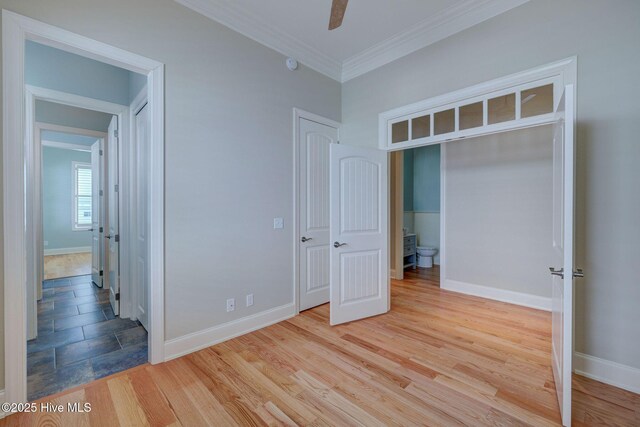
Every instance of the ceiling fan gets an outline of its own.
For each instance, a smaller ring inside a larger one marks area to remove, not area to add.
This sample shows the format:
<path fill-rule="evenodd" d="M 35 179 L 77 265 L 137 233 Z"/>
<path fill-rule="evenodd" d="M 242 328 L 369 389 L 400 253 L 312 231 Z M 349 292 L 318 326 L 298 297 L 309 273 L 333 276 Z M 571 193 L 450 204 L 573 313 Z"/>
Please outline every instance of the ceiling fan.
<path fill-rule="evenodd" d="M 348 0 L 333 0 L 332 3 L 331 13 L 329 25 L 328 29 L 331 30 L 335 29 L 341 26 L 346 9 Z"/>

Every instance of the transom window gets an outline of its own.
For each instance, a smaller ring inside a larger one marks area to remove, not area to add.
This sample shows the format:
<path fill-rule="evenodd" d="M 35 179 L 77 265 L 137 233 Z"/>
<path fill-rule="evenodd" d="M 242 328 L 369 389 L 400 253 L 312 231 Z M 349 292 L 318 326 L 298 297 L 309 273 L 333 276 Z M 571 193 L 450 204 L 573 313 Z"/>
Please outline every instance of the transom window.
<path fill-rule="evenodd" d="M 86 230 L 92 227 L 92 175 L 91 164 L 76 162 L 72 162 L 73 182 L 73 198 L 72 202 L 73 220 L 73 230 L 78 231 Z"/>
<path fill-rule="evenodd" d="M 392 151 L 438 143 L 450 140 L 512 130 L 525 127 L 547 124 L 555 120 L 554 110 L 562 90 L 567 83 L 575 80 L 575 57 L 520 73 L 498 79 L 381 113 L 379 117 L 379 147 L 384 150 Z"/>

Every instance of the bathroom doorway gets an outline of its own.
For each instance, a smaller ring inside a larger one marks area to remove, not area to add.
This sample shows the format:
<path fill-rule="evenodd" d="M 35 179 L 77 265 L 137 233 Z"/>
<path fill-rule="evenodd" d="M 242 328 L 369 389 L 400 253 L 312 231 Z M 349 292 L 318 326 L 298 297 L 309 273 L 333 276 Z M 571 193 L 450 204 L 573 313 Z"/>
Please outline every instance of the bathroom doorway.
<path fill-rule="evenodd" d="M 391 153 L 390 189 L 391 213 L 391 277 L 396 280 L 413 279 L 423 279 L 432 281 L 439 287 L 440 267 L 443 262 L 441 248 L 444 242 L 441 236 L 442 223 L 444 219 L 441 215 L 441 207 L 443 203 L 443 195 L 441 190 L 443 174 L 441 164 L 442 144 L 436 144 L 407 149 Z"/>

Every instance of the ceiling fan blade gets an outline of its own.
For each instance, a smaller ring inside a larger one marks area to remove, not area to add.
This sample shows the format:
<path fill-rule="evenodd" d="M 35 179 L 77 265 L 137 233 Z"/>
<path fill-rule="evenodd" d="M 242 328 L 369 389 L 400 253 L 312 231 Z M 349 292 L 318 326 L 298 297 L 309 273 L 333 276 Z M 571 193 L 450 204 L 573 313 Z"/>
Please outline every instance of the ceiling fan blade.
<path fill-rule="evenodd" d="M 328 29 L 332 30 L 341 26 L 346 9 L 348 0 L 333 0 L 332 4 L 330 20 Z"/>

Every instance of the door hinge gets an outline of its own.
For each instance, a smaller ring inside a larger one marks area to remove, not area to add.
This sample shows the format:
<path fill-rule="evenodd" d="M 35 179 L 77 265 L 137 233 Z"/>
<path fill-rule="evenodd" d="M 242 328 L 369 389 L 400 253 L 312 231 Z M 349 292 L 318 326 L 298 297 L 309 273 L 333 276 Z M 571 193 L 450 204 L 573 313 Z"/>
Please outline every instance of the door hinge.
<path fill-rule="evenodd" d="M 103 150 L 99 150 L 99 155 L 102 156 L 103 154 Z"/>
<path fill-rule="evenodd" d="M 103 227 L 99 227 L 99 232 L 102 233 L 104 232 L 104 228 Z"/>
<path fill-rule="evenodd" d="M 117 233 L 115 236 L 115 241 L 116 243 L 119 242 L 119 236 Z"/>
<path fill-rule="evenodd" d="M 99 196 L 103 196 L 103 190 L 99 190 Z"/>
<path fill-rule="evenodd" d="M 119 292 L 115 294 L 115 300 L 118 301 L 120 300 L 120 294 Z"/>
<path fill-rule="evenodd" d="M 104 271 L 102 269 L 99 273 L 99 276 L 103 276 L 104 275 Z"/>
<path fill-rule="evenodd" d="M 119 137 L 119 133 L 118 129 L 114 129 L 114 137 L 117 138 Z"/>
<path fill-rule="evenodd" d="M 114 185 L 114 190 L 115 192 L 119 192 L 119 185 L 117 184 Z"/>

